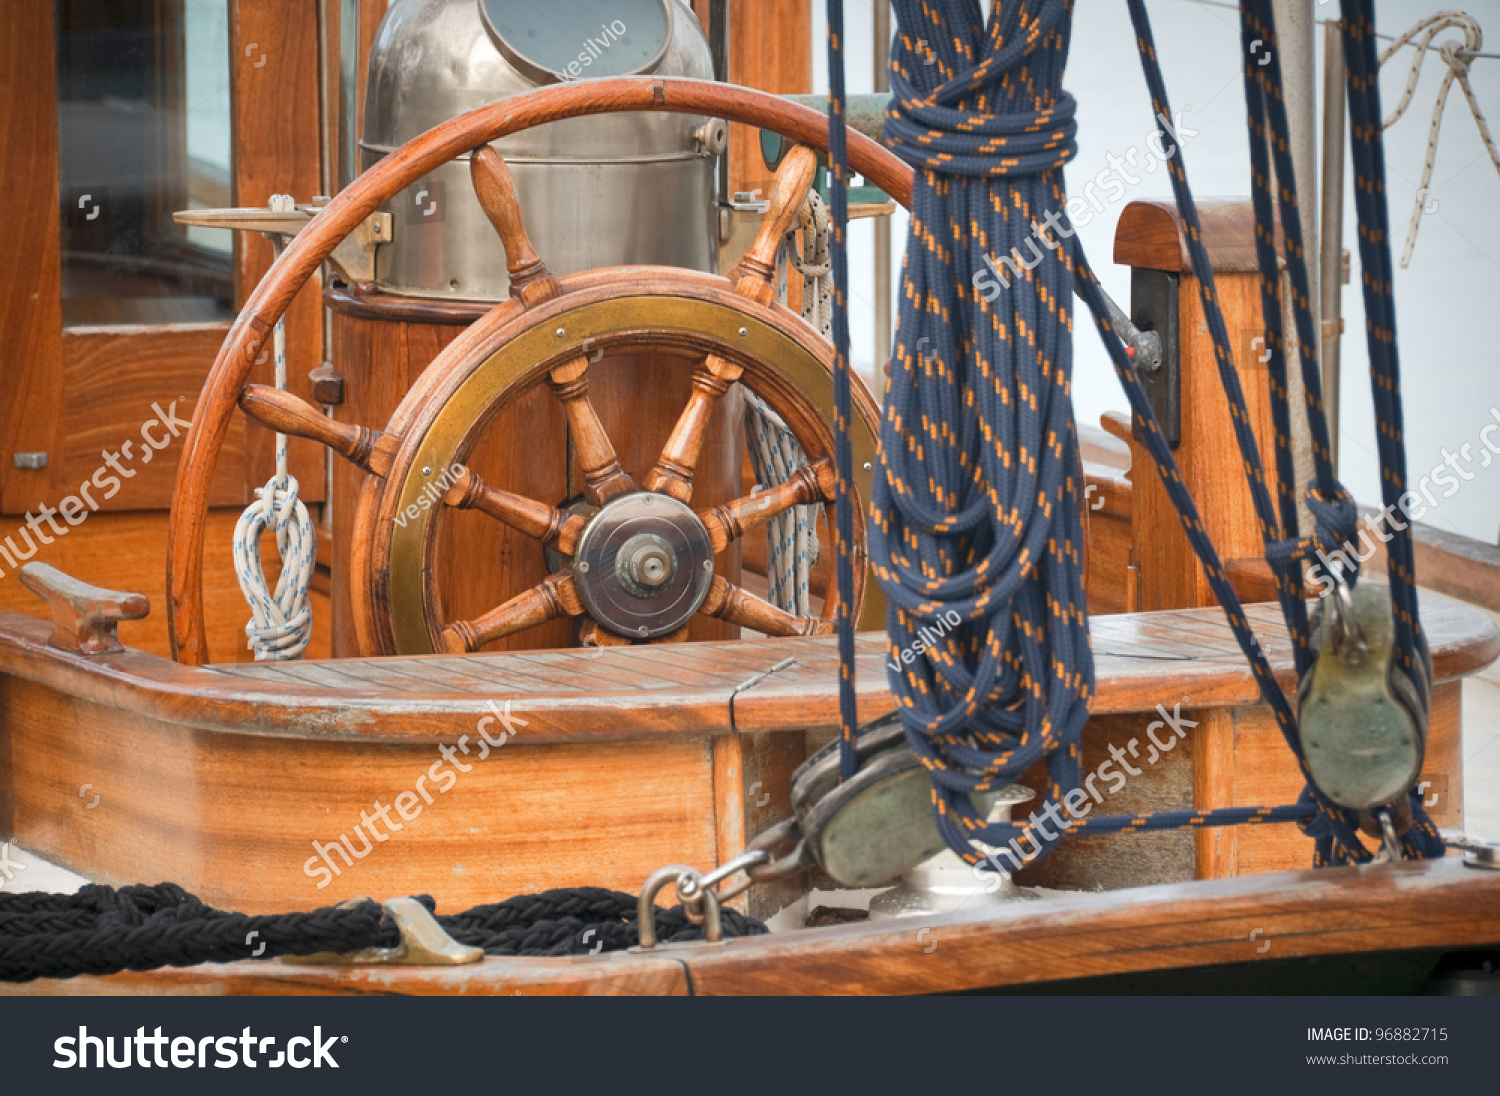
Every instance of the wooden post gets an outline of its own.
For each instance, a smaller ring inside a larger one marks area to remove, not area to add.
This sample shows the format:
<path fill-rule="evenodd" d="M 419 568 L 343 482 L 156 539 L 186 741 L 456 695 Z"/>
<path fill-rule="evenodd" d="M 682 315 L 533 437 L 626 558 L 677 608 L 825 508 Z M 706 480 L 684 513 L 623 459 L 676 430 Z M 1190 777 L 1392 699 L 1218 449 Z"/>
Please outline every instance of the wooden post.
<path fill-rule="evenodd" d="M 1175 207 L 1169 202 L 1135 202 L 1123 211 L 1115 239 L 1114 260 L 1135 269 L 1166 272 L 1179 278 L 1180 443 L 1175 452 L 1178 468 L 1242 600 L 1269 600 L 1275 597 L 1262 542 L 1200 298 Z M 1246 200 L 1199 202 L 1199 216 L 1235 363 L 1274 499 L 1274 459 L 1267 368 L 1251 203 Z M 1268 709 L 1258 706 L 1203 711 L 1192 733 L 1193 804 L 1199 809 L 1292 802 L 1303 784 L 1298 767 Z M 1141 611 L 1206 607 L 1216 602 L 1145 448 L 1132 437 L 1132 604 Z M 1291 825 L 1196 831 L 1197 876 L 1207 878 L 1310 866 L 1309 841 Z M 1430 808 L 1439 825 L 1460 826 L 1462 814 L 1458 681 L 1436 685 L 1424 778 L 1443 790 Z"/>

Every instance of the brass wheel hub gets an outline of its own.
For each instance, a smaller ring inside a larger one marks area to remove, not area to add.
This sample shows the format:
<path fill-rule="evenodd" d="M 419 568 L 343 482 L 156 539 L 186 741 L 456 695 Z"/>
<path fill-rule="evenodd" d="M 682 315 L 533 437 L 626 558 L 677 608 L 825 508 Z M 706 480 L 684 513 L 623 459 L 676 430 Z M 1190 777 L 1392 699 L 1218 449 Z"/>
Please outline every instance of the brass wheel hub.
<path fill-rule="evenodd" d="M 706 526 L 688 506 L 669 496 L 642 491 L 624 495 L 605 506 L 591 521 L 579 539 L 572 571 L 580 597 L 587 614 L 606 629 L 624 637 L 650 639 L 676 632 L 700 609 L 713 580 L 713 545 Z"/>

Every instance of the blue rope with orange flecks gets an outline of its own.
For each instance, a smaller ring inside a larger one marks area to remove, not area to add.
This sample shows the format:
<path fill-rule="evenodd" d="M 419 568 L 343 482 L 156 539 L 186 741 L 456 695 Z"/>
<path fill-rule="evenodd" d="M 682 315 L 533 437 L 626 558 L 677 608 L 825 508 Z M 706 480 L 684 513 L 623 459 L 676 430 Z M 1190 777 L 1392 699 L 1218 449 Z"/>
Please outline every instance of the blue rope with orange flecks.
<path fill-rule="evenodd" d="M 886 138 L 918 170 L 873 509 L 871 561 L 892 602 L 888 626 L 895 665 L 923 627 L 957 612 L 964 622 L 891 677 L 909 741 L 932 775 L 936 823 L 950 846 L 973 863 L 983 857 L 972 841 L 996 845 L 1027 835 L 1040 856 L 1062 836 L 1016 823 L 988 824 L 975 812 L 967 794 L 1004 787 L 1045 757 L 1050 783 L 1043 814 L 1078 784 L 1079 745 L 1092 679 L 1079 561 L 1081 469 L 1070 404 L 1072 281 L 1092 311 L 1132 405 L 1138 427 L 1263 694 L 1300 762 L 1295 718 L 1259 647 L 1181 478 L 1140 383 L 1110 327 L 1100 291 L 1066 216 L 1060 168 L 1073 153 L 1072 100 L 1060 87 L 1072 6 L 1064 0 L 997 4 L 988 29 L 975 0 L 939 7 L 919 0 L 893 0 L 901 27 L 892 61 L 894 101 Z M 1353 505 L 1325 459 L 1309 501 L 1318 526 L 1311 538 L 1282 538 L 1281 528 L 1295 529 L 1295 502 L 1281 489 L 1281 521 L 1274 510 L 1231 355 L 1177 141 L 1173 140 L 1169 169 L 1262 531 L 1294 635 L 1299 617 L 1306 651 L 1306 616 L 1291 577 L 1316 549 L 1334 549 L 1353 528 Z M 1308 785 L 1298 803 L 1289 806 L 1074 819 L 1069 829 L 1102 832 L 1297 820 L 1315 839 L 1315 864 L 1368 860 L 1349 816 Z M 1142 59 L 1158 118 L 1171 119 L 1144 9 L 1130 0 Z M 834 163 L 842 136 L 841 5 L 829 0 Z M 1253 124 L 1258 97 L 1273 89 L 1272 130 L 1285 135 L 1279 69 L 1246 73 Z M 1414 797 L 1415 824 L 1403 840 L 1408 855 L 1438 855 L 1442 846 Z M 1291 187 L 1281 197 L 1294 264 L 1303 261 Z M 1280 364 L 1278 466 L 1283 483 L 1293 482 L 1280 447 L 1286 420 L 1284 358 Z M 1033 218 L 1049 196 L 1067 246 L 1045 234 Z M 852 770 L 852 714 L 843 713 L 846 775 Z M 979 293 L 980 270 L 995 274 L 994 294 Z M 1007 255 L 1014 288 L 989 257 Z M 975 270 L 972 295 L 954 272 Z M 1322 416 L 1314 380 L 1308 414 Z M 1327 453 L 1326 425 L 1313 431 Z M 835 301 L 835 332 L 845 303 Z"/>
<path fill-rule="evenodd" d="M 854 582 L 853 560 L 852 451 L 849 432 L 852 413 L 851 367 L 849 358 L 847 233 L 848 229 L 847 189 L 849 178 L 843 59 L 844 29 L 842 0 L 828 0 L 827 25 L 830 80 L 829 132 L 832 296 L 832 338 L 835 349 L 834 384 L 834 417 L 836 486 L 834 543 L 835 619 L 839 663 L 840 779 L 850 779 L 859 769 L 854 747 L 857 716 L 854 675 L 854 622 L 851 611 Z"/>
<path fill-rule="evenodd" d="M 1342 9 L 1355 185 L 1361 276 L 1377 433 L 1382 499 L 1389 511 L 1398 506 L 1406 490 L 1404 438 L 1392 279 L 1393 273 L 1388 226 L 1382 135 L 1383 129 L 1372 0 L 1344 1 Z M 1411 678 L 1426 680 L 1430 658 L 1418 614 L 1413 539 L 1409 525 L 1394 521 L 1388 549 L 1388 569 L 1399 663 Z M 1430 685 L 1419 690 L 1430 705 Z M 1420 795 L 1412 799 L 1417 812 L 1421 807 Z"/>

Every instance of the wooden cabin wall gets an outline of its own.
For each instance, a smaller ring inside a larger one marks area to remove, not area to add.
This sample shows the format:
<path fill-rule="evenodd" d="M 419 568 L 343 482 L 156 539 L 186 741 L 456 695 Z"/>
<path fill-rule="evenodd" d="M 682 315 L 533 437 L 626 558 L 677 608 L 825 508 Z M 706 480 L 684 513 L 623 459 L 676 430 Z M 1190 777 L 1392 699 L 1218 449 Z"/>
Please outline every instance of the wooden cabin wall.
<path fill-rule="evenodd" d="M 0 364 L 0 548 L 0 609 L 45 616 L 41 602 L 19 585 L 15 572 L 28 556 L 61 568 L 88 582 L 144 593 L 153 603 L 153 617 L 122 628 L 124 641 L 165 656 L 165 554 L 167 513 L 172 501 L 180 436 L 145 458 L 142 428 L 161 440 L 160 411 L 187 423 L 229 323 L 63 325 L 56 8 L 49 2 L 0 4 L 0 185 L 12 212 L 6 262 L 0 269 L 0 337 L 9 350 Z M 231 82 L 234 202 L 257 205 L 280 191 L 306 202 L 321 189 L 316 0 L 260 0 L 230 5 L 232 29 L 226 66 Z M 237 589 L 227 544 L 236 513 L 272 472 L 271 434 L 257 425 L 236 421 L 221 454 L 210 501 L 217 509 L 209 531 L 206 589 L 212 649 L 220 659 L 235 657 L 247 611 Z M 319 288 L 315 283 L 298 299 L 287 319 L 291 388 L 306 396 L 306 373 L 323 357 Z M 322 451 L 294 440 L 292 463 L 304 500 L 315 503 L 324 497 Z M 270 262 L 270 246 L 258 237 L 236 248 L 236 298 L 243 300 Z M 41 508 L 66 506 L 79 521 L 52 533 Z M 46 453 L 43 468 L 17 467 L 17 453 Z M 126 469 L 109 499 L 109 453 Z M 269 384 L 274 368 L 268 354 L 255 379 Z M 327 617 L 326 597 L 315 594 L 315 612 Z M 70 496 L 93 508 L 82 516 Z"/>

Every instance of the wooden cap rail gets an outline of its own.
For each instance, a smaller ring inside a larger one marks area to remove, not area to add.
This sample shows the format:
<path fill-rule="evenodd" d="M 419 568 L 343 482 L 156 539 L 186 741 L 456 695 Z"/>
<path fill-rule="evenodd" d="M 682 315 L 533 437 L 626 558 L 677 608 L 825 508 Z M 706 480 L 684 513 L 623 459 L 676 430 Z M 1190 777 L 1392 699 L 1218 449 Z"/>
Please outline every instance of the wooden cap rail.
<path fill-rule="evenodd" d="M 117 635 L 118 624 L 123 621 L 143 619 L 149 612 L 149 601 L 143 595 L 109 590 L 82 582 L 47 564 L 34 562 L 23 565 L 19 573 L 21 583 L 49 603 L 55 627 L 48 642 L 58 649 L 85 655 L 95 655 L 125 650 Z"/>
<path fill-rule="evenodd" d="M 1115 263 L 1133 267 L 1191 274 L 1192 266 L 1180 217 L 1172 200 L 1131 201 L 1122 212 L 1115 238 L 1113 257 Z M 1203 242 L 1215 273 L 1254 273 L 1258 271 L 1253 204 L 1247 199 L 1213 199 L 1197 202 Z M 1279 221 L 1276 226 L 1277 245 L 1281 248 Z"/>
<path fill-rule="evenodd" d="M 527 721 L 523 739 L 533 745 L 836 728 L 838 651 L 831 636 L 525 652 L 187 666 L 131 649 L 88 659 L 49 646 L 45 621 L 0 612 L 0 672 L 77 697 L 163 722 L 219 732 L 303 739 L 378 742 L 454 741 L 507 700 Z M 1258 689 L 1218 607 L 1095 617 L 1092 621 L 1097 690 L 1091 710 L 1095 716 L 1151 710 L 1165 698 L 1182 698 L 1183 707 L 1205 709 L 1258 703 Z M 1461 603 L 1429 593 L 1423 597 L 1423 616 L 1439 681 L 1475 672 L 1500 655 L 1500 635 L 1486 613 Z M 866 722 L 893 710 L 885 672 L 890 655 L 884 635 L 868 634 L 856 638 L 856 679 L 859 719 Z M 1285 688 L 1295 685 L 1290 645 L 1276 605 L 1261 603 L 1245 610 Z M 795 662 L 744 687 L 746 680 L 790 658 Z"/>

